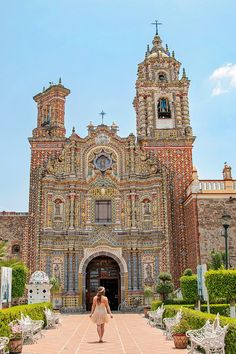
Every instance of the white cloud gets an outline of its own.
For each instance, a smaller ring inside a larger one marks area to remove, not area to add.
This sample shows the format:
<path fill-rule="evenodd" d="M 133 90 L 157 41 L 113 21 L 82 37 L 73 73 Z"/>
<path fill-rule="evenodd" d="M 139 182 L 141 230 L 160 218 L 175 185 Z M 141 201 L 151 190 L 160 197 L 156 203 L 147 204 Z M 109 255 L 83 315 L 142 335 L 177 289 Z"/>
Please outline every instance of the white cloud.
<path fill-rule="evenodd" d="M 214 96 L 218 96 L 223 94 L 229 92 L 230 89 L 232 89 L 236 88 L 236 64 L 229 63 L 225 65 L 220 67 L 215 70 L 214 71 L 210 77 L 210 79 L 216 83 L 215 86 L 212 91 L 212 95 Z"/>

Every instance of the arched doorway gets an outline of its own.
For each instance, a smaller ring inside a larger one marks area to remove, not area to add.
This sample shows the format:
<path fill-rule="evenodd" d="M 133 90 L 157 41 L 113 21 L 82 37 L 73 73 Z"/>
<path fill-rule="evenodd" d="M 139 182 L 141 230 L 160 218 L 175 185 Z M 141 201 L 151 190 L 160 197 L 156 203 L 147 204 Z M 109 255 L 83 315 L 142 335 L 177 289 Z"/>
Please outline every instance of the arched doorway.
<path fill-rule="evenodd" d="M 105 255 L 101 255 L 94 258 L 88 263 L 86 270 L 86 309 L 90 311 L 91 307 L 93 298 L 96 294 L 99 286 L 104 286 L 106 289 L 106 294 L 109 300 L 110 306 L 112 310 L 117 310 L 118 306 L 121 301 L 121 287 L 120 268 L 118 264 L 114 259 L 110 257 Z"/>

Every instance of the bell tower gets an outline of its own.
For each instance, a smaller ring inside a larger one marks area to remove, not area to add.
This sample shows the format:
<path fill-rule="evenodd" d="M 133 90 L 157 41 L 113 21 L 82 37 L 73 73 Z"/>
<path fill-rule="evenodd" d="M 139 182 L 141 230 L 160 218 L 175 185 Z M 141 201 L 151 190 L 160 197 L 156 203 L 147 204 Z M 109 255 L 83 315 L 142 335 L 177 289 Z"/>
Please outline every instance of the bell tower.
<path fill-rule="evenodd" d="M 136 96 L 134 100 L 134 106 L 136 111 L 137 127 L 137 134 L 139 139 L 146 138 L 161 138 L 162 136 L 183 137 L 192 135 L 192 130 L 190 125 L 188 101 L 188 91 L 190 82 L 187 77 L 184 68 L 181 79 L 179 76 L 179 72 L 181 64 L 175 57 L 174 51 L 170 54 L 167 44 L 165 48 L 162 45 L 162 41 L 159 35 L 155 35 L 153 41 L 153 46 L 151 50 L 148 45 L 144 61 L 138 65 L 138 78 L 136 82 Z"/>
<path fill-rule="evenodd" d="M 188 92 L 190 83 L 183 68 L 181 78 L 179 73 L 181 64 L 175 57 L 174 51 L 170 52 L 168 46 L 163 47 L 161 39 L 157 30 L 153 40 L 153 45 L 151 50 L 148 45 L 144 60 L 138 66 L 138 75 L 136 83 L 136 95 L 134 101 L 134 106 L 136 113 L 136 122 L 138 143 L 150 154 L 156 157 L 158 163 L 166 176 L 166 181 L 163 180 L 163 185 L 166 189 L 166 196 L 168 207 L 164 217 L 168 226 L 162 248 L 161 262 L 163 270 L 171 271 L 177 285 L 179 277 L 191 262 L 188 258 L 189 256 L 189 241 L 186 234 L 186 226 L 183 204 L 186 194 L 186 190 L 192 179 L 192 150 L 194 139 L 190 123 L 188 99 Z"/>
<path fill-rule="evenodd" d="M 65 135 L 65 127 L 64 123 L 65 109 L 65 100 L 66 96 L 70 94 L 70 90 L 64 87 L 61 82 L 61 79 L 59 79 L 59 83 L 55 84 L 51 82 L 49 87 L 33 97 L 33 98 L 37 104 L 38 111 L 37 122 L 37 128 L 33 130 L 33 138 L 43 137 L 48 138 L 52 137 L 57 138 L 63 138 Z"/>

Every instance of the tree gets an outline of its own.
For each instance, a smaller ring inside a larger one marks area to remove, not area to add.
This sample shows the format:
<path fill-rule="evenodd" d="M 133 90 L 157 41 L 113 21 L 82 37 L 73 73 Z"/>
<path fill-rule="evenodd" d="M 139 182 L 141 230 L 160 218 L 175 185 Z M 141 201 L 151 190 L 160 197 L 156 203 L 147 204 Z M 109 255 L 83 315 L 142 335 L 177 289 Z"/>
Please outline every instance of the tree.
<path fill-rule="evenodd" d="M 172 277 L 170 273 L 166 272 L 161 272 L 159 275 L 158 279 L 158 283 L 156 287 L 156 289 L 157 293 L 161 295 L 162 299 L 165 300 L 169 297 L 167 296 L 172 293 L 174 288 L 172 281 Z"/>
<path fill-rule="evenodd" d="M 225 262 L 225 254 L 224 252 L 212 251 L 211 254 L 211 260 L 209 266 L 210 269 L 217 270 L 223 268 L 224 268 Z"/>
<path fill-rule="evenodd" d="M 153 295 L 153 291 L 151 287 L 147 286 L 145 286 L 144 289 L 144 298 L 147 298 L 148 304 L 149 306 L 150 304 L 150 299 Z"/>
<path fill-rule="evenodd" d="M 60 283 L 56 277 L 51 277 L 50 280 L 50 284 L 52 285 L 51 289 L 50 289 L 52 293 L 55 293 L 59 291 L 60 289 Z"/>
<path fill-rule="evenodd" d="M 27 278 L 28 270 L 24 263 L 20 261 L 16 258 L 10 258 L 12 259 L 5 260 L 1 260 L 0 265 L 0 266 L 13 268 L 12 269 L 12 298 L 18 299 L 24 295 L 25 287 Z"/>
<path fill-rule="evenodd" d="M 5 241 L 1 241 L 0 244 L 0 261 L 1 261 L 6 257 L 7 249 L 7 245 L 6 247 L 7 242 Z"/>

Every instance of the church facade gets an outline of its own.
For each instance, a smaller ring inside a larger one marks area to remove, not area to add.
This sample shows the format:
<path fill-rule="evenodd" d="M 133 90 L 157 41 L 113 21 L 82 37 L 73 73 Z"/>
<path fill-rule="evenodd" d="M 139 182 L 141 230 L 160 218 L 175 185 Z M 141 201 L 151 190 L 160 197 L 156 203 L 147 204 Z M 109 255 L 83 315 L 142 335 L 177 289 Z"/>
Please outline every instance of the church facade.
<path fill-rule="evenodd" d="M 60 83 L 52 84 L 34 97 L 38 110 L 37 125 L 29 139 L 31 151 L 29 209 L 27 220 L 24 219 L 22 236 L 18 243 L 21 248 L 21 256 L 32 272 L 36 270 L 43 270 L 51 277 L 57 278 L 61 285 L 61 307 L 89 309 L 98 286 L 102 285 L 107 288 L 112 308 L 116 309 L 119 303 L 126 300 L 131 303 L 138 298 L 143 302 L 143 290 L 146 285 L 154 287 L 160 271 L 170 271 L 176 284 L 183 270 L 190 266 L 195 270 L 197 264 L 206 261 L 212 248 L 210 244 L 204 248 L 208 241 L 208 234 L 205 230 L 204 221 L 204 212 L 202 212 L 203 232 L 201 233 L 198 210 L 202 205 L 197 196 L 203 193 L 192 160 L 192 152 L 194 137 L 190 123 L 188 100 L 189 81 L 184 70 L 180 76 L 181 63 L 169 52 L 168 47 L 164 48 L 160 37 L 156 35 L 153 40 L 153 48 L 147 50 L 144 60 L 138 66 L 138 73 L 134 106 L 136 112 L 137 134 L 124 137 L 118 136 L 118 128 L 114 123 L 110 126 L 103 124 L 96 126 L 89 124 L 87 137 L 81 138 L 73 128 L 70 136 L 66 137 L 64 118 L 65 114 L 66 98 L 71 92 Z M 236 193 L 236 184 L 233 180 L 227 165 L 225 182 L 231 185 L 230 189 L 220 187 L 207 196 L 208 200 L 216 198 L 224 203 Z M 234 253 L 235 246 L 232 240 L 230 247 Z M 235 212 L 234 202 L 230 202 Z M 219 240 L 220 248 L 224 242 Z M 204 211 L 210 214 L 210 208 Z"/>

